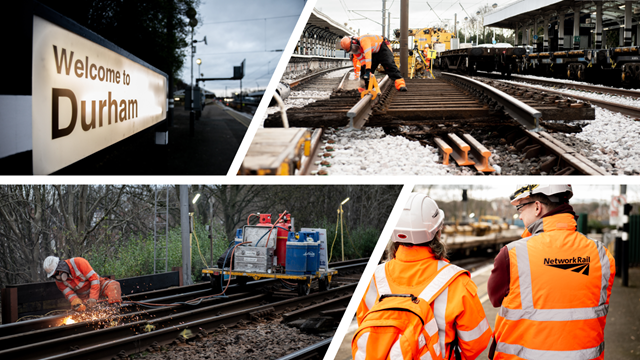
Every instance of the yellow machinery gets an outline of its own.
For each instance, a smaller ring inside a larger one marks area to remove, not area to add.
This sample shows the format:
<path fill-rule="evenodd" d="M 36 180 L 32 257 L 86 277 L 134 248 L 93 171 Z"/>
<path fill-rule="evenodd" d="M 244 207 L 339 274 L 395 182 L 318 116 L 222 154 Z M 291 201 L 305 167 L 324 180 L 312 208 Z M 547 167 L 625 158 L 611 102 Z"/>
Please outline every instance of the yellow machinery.
<path fill-rule="evenodd" d="M 508 229 L 508 224 L 505 222 L 500 217 L 491 215 L 484 215 L 479 217 L 477 222 L 470 224 L 474 229 L 474 235 L 479 236 L 487 235 L 494 233 L 499 233 L 503 230 Z"/>
<path fill-rule="evenodd" d="M 308 129 L 302 128 L 259 128 L 251 144 L 240 169 L 238 175 L 295 175 L 295 171 L 301 169 L 303 157 L 309 157 L 311 154 L 311 133 Z"/>
<path fill-rule="evenodd" d="M 408 35 L 410 40 L 414 45 L 410 52 L 408 60 L 409 78 L 420 77 L 427 77 L 428 72 L 424 65 L 425 61 L 423 53 L 424 47 L 428 44 L 430 49 L 435 49 L 436 44 L 445 44 L 445 50 L 449 50 L 451 47 L 450 43 L 452 38 L 455 38 L 455 34 L 443 28 L 423 28 L 419 29 L 408 29 Z M 400 46 L 399 41 L 391 41 L 394 54 L 394 60 L 399 69 L 400 68 L 399 51 Z M 400 37 L 400 30 L 396 29 L 394 33 L 397 39 Z"/>

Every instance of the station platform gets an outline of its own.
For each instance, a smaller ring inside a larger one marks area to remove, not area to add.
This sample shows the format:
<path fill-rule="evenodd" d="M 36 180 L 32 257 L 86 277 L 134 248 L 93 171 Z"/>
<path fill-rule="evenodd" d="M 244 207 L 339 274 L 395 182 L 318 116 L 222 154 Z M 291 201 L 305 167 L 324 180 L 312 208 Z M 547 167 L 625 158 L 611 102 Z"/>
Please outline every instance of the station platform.
<path fill-rule="evenodd" d="M 245 134 L 250 122 L 248 117 L 217 103 L 211 103 L 206 106 L 200 119 L 195 121 L 195 136 L 189 137 L 189 112 L 180 107 L 174 109 L 173 127 L 169 128 L 168 145 L 155 145 L 155 128 L 149 128 L 58 171 L 55 175 L 226 175 Z"/>
<path fill-rule="evenodd" d="M 605 360 L 635 360 L 640 359 L 640 267 L 629 268 L 629 287 L 622 287 L 620 278 L 616 277 L 610 300 L 610 306 L 605 329 Z M 478 296 L 483 305 L 484 310 L 492 329 L 494 328 L 496 316 L 500 308 L 494 308 L 489 300 L 487 292 L 487 282 L 491 272 L 492 265 L 473 274 L 472 278 L 478 288 Z M 346 360 L 351 359 L 351 340 L 357 328 L 355 317 L 334 360 Z M 488 348 L 476 359 L 488 359 Z"/>

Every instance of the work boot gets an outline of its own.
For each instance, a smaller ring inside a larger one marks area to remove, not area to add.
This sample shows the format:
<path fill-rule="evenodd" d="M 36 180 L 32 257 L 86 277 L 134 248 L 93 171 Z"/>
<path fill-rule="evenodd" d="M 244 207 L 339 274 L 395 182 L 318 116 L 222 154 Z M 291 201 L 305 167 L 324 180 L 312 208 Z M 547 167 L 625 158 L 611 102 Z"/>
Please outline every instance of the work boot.
<path fill-rule="evenodd" d="M 404 86 L 403 86 L 399 88 L 399 91 L 402 92 L 406 92 L 409 90 Z"/>

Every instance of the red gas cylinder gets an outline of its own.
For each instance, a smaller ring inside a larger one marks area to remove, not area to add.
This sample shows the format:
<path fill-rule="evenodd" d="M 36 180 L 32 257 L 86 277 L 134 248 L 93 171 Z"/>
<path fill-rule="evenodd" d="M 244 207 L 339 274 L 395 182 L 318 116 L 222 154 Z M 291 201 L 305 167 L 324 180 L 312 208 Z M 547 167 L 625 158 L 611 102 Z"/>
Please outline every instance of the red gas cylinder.
<path fill-rule="evenodd" d="M 277 257 L 277 264 L 284 267 L 286 263 L 286 245 L 288 237 L 289 231 L 284 229 L 290 229 L 290 231 L 295 231 L 291 227 L 291 215 L 287 213 L 280 220 L 277 224 L 278 225 L 277 232 L 277 243 L 275 253 Z"/>

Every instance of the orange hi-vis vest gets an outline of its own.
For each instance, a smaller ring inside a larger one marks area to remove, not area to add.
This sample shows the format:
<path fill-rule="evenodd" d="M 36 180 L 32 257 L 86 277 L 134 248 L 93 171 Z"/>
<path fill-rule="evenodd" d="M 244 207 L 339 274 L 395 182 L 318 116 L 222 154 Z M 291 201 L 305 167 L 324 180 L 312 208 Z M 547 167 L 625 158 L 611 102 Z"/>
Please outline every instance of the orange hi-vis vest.
<path fill-rule="evenodd" d="M 75 297 L 79 296 L 84 297 L 87 293 L 91 299 L 98 299 L 100 294 L 101 288 L 100 279 L 99 275 L 95 273 L 88 261 L 80 257 L 76 257 L 64 261 L 69 265 L 70 274 L 67 280 L 62 281 L 56 280 L 56 284 L 60 291 L 61 290 L 70 303 Z"/>
<path fill-rule="evenodd" d="M 601 242 L 589 239 L 576 231 L 576 223 L 572 214 L 563 213 L 542 218 L 533 223 L 523 234 L 524 238 L 507 245 L 510 264 L 510 284 L 509 293 L 504 299 L 496 319 L 495 334 L 496 347 L 494 359 L 604 359 L 604 330 L 610 295 L 615 275 L 615 261 Z"/>
<path fill-rule="evenodd" d="M 492 333 L 480 301 L 477 295 L 477 287 L 471 279 L 467 271 L 450 264 L 445 260 L 436 260 L 430 248 L 425 246 L 416 246 L 410 247 L 400 246 L 396 253 L 396 258 L 377 267 L 373 277 L 358 308 L 357 315 L 358 324 L 362 323 L 366 314 L 379 301 L 380 295 L 385 293 L 402 294 L 410 294 L 417 296 L 423 292 L 441 270 L 446 267 L 457 273 L 461 270 L 435 299 L 430 305 L 433 311 L 438 328 L 439 346 L 446 354 L 450 354 L 450 344 L 457 338 L 460 351 L 463 359 L 475 359 L 486 349 L 490 342 Z"/>
<path fill-rule="evenodd" d="M 360 45 L 360 52 L 355 54 L 354 53 L 354 58 L 358 60 L 361 65 L 373 71 L 376 69 L 371 69 L 372 65 L 372 54 L 380 51 L 381 47 L 386 44 L 384 37 L 376 35 L 363 35 L 358 38 Z"/>

